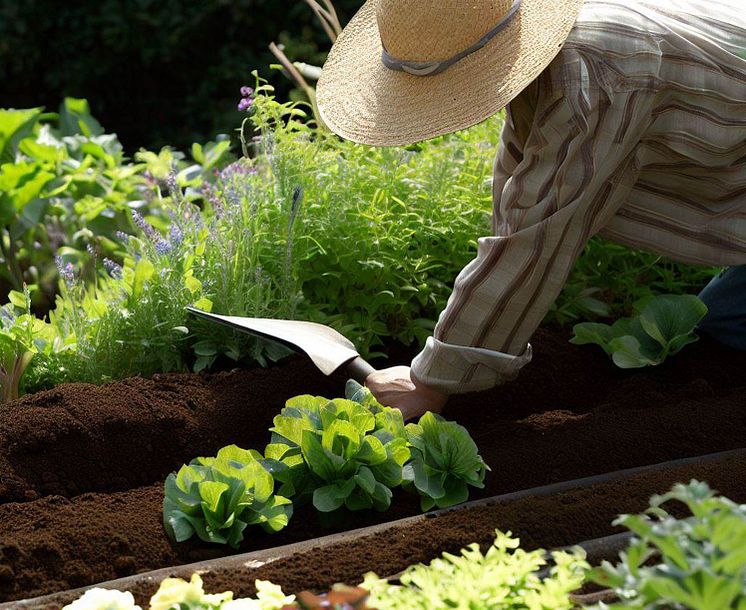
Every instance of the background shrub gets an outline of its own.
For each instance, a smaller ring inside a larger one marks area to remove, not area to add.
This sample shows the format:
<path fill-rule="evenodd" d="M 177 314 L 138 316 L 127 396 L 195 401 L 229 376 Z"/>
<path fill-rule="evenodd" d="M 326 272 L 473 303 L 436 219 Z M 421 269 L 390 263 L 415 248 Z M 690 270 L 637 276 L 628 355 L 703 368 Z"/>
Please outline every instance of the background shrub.
<path fill-rule="evenodd" d="M 172 145 L 184 149 L 194 141 L 204 141 L 233 128 L 240 121 L 236 108 L 238 88 L 250 78 L 250 71 L 274 61 L 267 48 L 271 40 L 285 42 L 290 59 L 321 62 L 328 42 L 309 8 L 302 2 L 270 0 L 102 0 L 97 2 L 45 0 L 0 0 L 0 107 L 55 107 L 64 96 L 89 98 L 93 112 L 110 131 L 117 133 L 128 151 Z M 335 4 L 344 23 L 361 4 L 361 0 L 337 0 Z M 286 93 L 290 85 L 275 77 Z"/>

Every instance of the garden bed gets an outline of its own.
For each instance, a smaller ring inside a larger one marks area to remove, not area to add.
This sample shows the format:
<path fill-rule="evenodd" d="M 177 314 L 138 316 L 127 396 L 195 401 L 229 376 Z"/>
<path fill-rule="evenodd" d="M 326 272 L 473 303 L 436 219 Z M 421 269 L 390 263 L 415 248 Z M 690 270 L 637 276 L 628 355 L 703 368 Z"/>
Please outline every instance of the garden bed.
<path fill-rule="evenodd" d="M 0 408 L 0 601 L 16 600 L 218 556 L 227 552 L 192 542 L 176 547 L 167 541 L 161 526 L 162 485 L 167 473 L 198 455 L 210 455 L 227 443 L 262 449 L 268 440 L 267 428 L 287 397 L 307 393 L 335 396 L 342 394 L 343 377 L 322 378 L 305 360 L 295 358 L 269 370 L 236 371 L 208 376 L 184 374 L 159 375 L 149 380 L 135 378 L 98 387 L 74 384 L 23 398 Z M 568 345 L 566 333 L 541 331 L 537 337 L 535 362 L 511 385 L 481 394 L 454 398 L 445 416 L 467 426 L 492 470 L 479 496 L 486 497 L 605 472 L 742 447 L 746 436 L 746 356 L 702 341 L 656 370 L 626 373 L 615 369 L 597 349 Z M 710 481 L 714 488 L 743 502 L 746 473 L 742 459 L 719 468 L 696 465 L 635 487 L 598 488 L 591 492 L 591 504 L 570 494 L 543 508 L 538 501 L 525 499 L 503 514 L 488 506 L 437 533 L 432 520 L 420 520 L 412 529 L 423 541 L 411 545 L 409 539 L 378 538 L 335 559 L 310 555 L 295 565 L 292 578 L 259 573 L 237 583 L 230 572 L 206 583 L 210 589 L 230 588 L 241 594 L 249 591 L 253 577 L 271 577 L 288 590 L 329 585 L 336 580 L 351 580 L 370 568 L 385 574 L 475 540 L 486 542 L 496 526 L 519 533 L 529 545 L 557 546 L 612 533 L 609 523 L 617 512 L 642 510 L 652 493 L 664 491 L 673 482 L 694 476 Z M 302 508 L 280 534 L 249 533 L 240 552 L 275 547 L 419 513 L 417 500 L 401 494 L 385 514 L 360 514 L 326 528 Z M 389 552 L 400 554 L 390 561 L 383 557 Z"/>

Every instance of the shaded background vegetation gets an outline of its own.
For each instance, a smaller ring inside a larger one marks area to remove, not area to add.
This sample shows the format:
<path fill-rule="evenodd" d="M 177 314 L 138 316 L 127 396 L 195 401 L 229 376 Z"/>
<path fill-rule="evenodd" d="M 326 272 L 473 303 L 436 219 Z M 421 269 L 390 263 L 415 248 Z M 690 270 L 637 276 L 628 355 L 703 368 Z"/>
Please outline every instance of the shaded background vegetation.
<path fill-rule="evenodd" d="M 129 153 L 143 146 L 153 149 L 167 144 L 184 149 L 193 142 L 211 139 L 218 133 L 228 133 L 241 122 L 236 106 L 239 87 L 250 81 L 249 71 L 258 68 L 266 76 L 274 59 L 267 47 L 272 40 L 285 43 L 289 59 L 321 63 L 329 43 L 306 3 L 275 0 L 60 0 L 0 0 L 0 107 L 29 107 L 41 105 L 54 110 L 64 96 L 88 98 L 92 112 L 110 132 L 117 133 Z M 352 16 L 363 0 L 339 0 L 335 2 L 343 24 Z M 286 96 L 291 85 L 275 72 L 271 81 L 280 88 L 280 97 Z"/>

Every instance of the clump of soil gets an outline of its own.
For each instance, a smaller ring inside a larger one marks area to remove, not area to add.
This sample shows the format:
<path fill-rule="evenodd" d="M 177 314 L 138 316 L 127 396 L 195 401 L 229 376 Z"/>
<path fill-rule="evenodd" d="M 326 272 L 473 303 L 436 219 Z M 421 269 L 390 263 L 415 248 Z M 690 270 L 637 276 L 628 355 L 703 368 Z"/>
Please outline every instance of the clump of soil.
<path fill-rule="evenodd" d="M 287 398 L 299 394 L 342 395 L 345 378 L 338 375 L 327 379 L 299 357 L 267 370 L 234 371 L 212 375 L 172 374 L 130 379 L 99 386 L 72 383 L 0 406 L 0 600 L 19 599 L 227 553 L 198 543 L 173 546 L 166 540 L 161 523 L 162 484 L 167 473 L 199 455 L 210 455 L 226 444 L 262 449 L 269 439 L 268 428 Z M 741 447 L 746 436 L 746 353 L 732 351 L 703 341 L 657 369 L 633 372 L 616 370 L 600 350 L 569 345 L 565 334 L 543 332 L 535 338 L 535 360 L 514 383 L 485 393 L 454 397 L 444 415 L 468 427 L 491 469 L 485 490 L 472 497 L 489 496 L 614 470 Z M 258 532 L 248 535 L 241 552 L 270 547 L 419 513 L 417 500 L 400 493 L 389 512 L 359 514 L 323 528 L 308 509 L 300 509 L 286 530 L 273 536 Z M 581 512 L 575 525 L 564 528 L 545 512 L 542 518 L 567 544 L 585 537 Z M 366 551 L 357 553 L 368 568 L 384 571 Z M 623 496 L 609 496 L 608 505 L 624 511 Z M 477 531 L 472 524 L 463 526 L 464 535 Z M 646 503 L 648 491 L 631 499 Z M 456 546 L 471 541 L 459 536 Z"/>

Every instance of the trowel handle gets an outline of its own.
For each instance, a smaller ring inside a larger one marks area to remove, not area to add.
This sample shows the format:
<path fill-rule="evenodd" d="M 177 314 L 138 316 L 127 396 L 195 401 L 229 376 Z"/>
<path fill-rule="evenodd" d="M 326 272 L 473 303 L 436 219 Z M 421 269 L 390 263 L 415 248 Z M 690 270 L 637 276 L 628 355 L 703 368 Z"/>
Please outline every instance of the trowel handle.
<path fill-rule="evenodd" d="M 361 384 L 364 384 L 368 376 L 372 373 L 376 371 L 376 369 L 360 356 L 348 362 L 346 365 L 347 374 L 356 381 Z"/>

